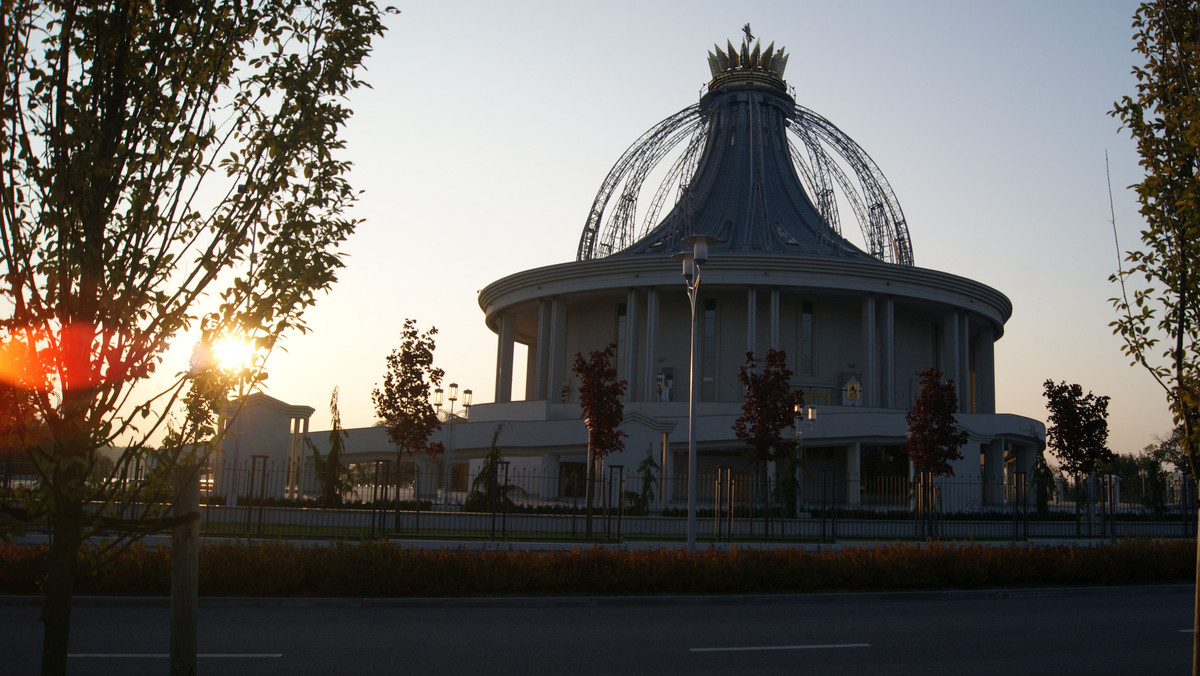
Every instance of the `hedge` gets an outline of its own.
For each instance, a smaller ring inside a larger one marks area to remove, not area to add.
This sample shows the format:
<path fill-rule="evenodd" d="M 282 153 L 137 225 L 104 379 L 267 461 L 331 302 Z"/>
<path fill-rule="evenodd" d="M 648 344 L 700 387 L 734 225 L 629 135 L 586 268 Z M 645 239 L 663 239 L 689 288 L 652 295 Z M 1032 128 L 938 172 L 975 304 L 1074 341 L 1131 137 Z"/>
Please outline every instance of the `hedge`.
<path fill-rule="evenodd" d="M 1186 582 L 1195 578 L 1196 541 L 1131 541 L 1093 546 L 986 546 L 971 544 L 882 545 L 813 553 L 796 549 L 687 552 L 679 549 L 619 551 L 600 548 L 547 552 L 407 548 L 385 542 L 309 546 L 271 542 L 208 542 L 200 551 L 200 589 L 202 596 L 439 597 L 530 595 L 604 595 L 792 593 L 849 590 L 893 590 Z M 75 593 L 83 595 L 168 595 L 170 580 L 169 550 L 136 545 L 104 568 L 79 580 Z M 45 546 L 0 545 L 0 594 L 38 594 L 47 556 Z"/>

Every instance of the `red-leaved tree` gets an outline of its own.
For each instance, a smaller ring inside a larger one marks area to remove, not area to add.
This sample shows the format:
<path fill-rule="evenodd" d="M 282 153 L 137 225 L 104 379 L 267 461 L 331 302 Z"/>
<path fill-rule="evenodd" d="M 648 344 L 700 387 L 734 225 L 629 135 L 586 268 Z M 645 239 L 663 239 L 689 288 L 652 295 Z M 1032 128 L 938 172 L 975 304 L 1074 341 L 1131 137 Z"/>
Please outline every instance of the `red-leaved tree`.
<path fill-rule="evenodd" d="M 769 347 L 762 369 L 757 369 L 753 352 L 746 352 L 746 364 L 739 369 L 738 379 L 745 389 L 745 400 L 742 406 L 742 412 L 732 427 L 738 439 L 748 442 L 750 459 L 754 461 L 777 461 L 783 454 L 790 453 L 795 443 L 783 439 L 783 430 L 793 425 L 798 410 L 804 406 L 803 392 L 792 389 L 790 382 L 792 373 L 786 366 L 786 352 Z"/>
<path fill-rule="evenodd" d="M 588 476 L 586 493 L 587 509 L 587 535 L 591 536 L 591 520 L 594 492 L 593 488 L 596 465 L 608 455 L 623 450 L 625 433 L 619 429 L 623 416 L 622 396 L 627 386 L 626 381 L 620 379 L 613 365 L 616 348 L 616 344 L 610 344 L 602 350 L 595 350 L 585 359 L 582 353 L 576 353 L 572 369 L 580 382 L 579 390 L 581 413 L 589 434 L 587 468 Z"/>
<path fill-rule="evenodd" d="M 792 373 L 786 366 L 786 351 L 769 348 L 762 369 L 757 369 L 753 352 L 747 352 L 745 365 L 739 368 L 738 380 L 745 387 L 745 399 L 742 406 L 742 412 L 732 427 L 736 437 L 748 443 L 750 460 L 757 464 L 765 476 L 766 462 L 776 463 L 776 486 L 779 502 L 784 505 L 789 516 L 794 512 L 798 488 L 796 480 L 798 457 L 798 446 L 795 439 L 785 440 L 782 431 L 793 425 L 800 409 L 804 406 L 803 392 L 792 389 L 790 382 Z"/>
<path fill-rule="evenodd" d="M 909 428 L 909 437 L 905 446 L 905 451 L 918 472 L 934 476 L 953 476 L 951 461 L 963 458 L 959 448 L 967 442 L 968 434 L 958 426 L 955 415 L 958 406 L 956 389 L 952 380 L 942 380 L 942 372 L 929 367 L 920 375 L 922 388 L 912 408 L 906 415 Z"/>

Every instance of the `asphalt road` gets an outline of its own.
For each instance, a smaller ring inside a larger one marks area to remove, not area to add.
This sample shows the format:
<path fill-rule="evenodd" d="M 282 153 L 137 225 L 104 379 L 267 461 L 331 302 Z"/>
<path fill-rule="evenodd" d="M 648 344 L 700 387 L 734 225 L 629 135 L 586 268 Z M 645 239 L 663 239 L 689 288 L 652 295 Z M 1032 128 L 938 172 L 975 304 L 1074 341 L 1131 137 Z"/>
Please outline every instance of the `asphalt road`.
<path fill-rule="evenodd" d="M 568 674 L 581 676 L 605 674 L 992 674 L 1188 674 L 1191 651 L 1191 589 L 1183 586 L 985 593 L 975 592 L 813 595 L 809 596 L 647 599 L 530 599 L 403 602 L 291 601 L 207 601 L 200 613 L 201 674 Z M 70 668 L 72 674 L 166 674 L 168 611 L 164 603 L 84 602 L 74 612 Z M 41 628 L 36 604 L 0 598 L 0 673 L 17 675 L 37 672 Z"/>

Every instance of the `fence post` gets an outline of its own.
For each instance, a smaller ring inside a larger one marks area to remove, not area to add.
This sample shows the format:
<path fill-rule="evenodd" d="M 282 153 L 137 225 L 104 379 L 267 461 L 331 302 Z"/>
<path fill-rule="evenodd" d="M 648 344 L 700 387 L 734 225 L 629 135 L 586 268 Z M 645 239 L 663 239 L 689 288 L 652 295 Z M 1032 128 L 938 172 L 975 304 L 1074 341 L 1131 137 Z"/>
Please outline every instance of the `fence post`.
<path fill-rule="evenodd" d="M 722 489 L 725 468 L 718 466 L 714 481 L 714 524 L 713 528 L 715 541 L 721 541 L 721 511 L 723 494 Z"/>
<path fill-rule="evenodd" d="M 413 530 L 414 534 L 420 534 L 420 516 L 422 512 L 422 506 L 420 476 L 420 469 L 414 462 L 413 467 L 412 489 L 411 498 L 413 504 L 414 518 Z M 399 498 L 399 491 L 396 496 Z"/>
<path fill-rule="evenodd" d="M 1030 484 L 1028 477 L 1024 472 L 1018 474 L 1021 497 L 1022 517 L 1022 541 L 1028 541 L 1029 537 L 1029 520 L 1030 506 L 1029 502 Z"/>
<path fill-rule="evenodd" d="M 374 464 L 374 480 L 372 488 L 372 500 L 370 528 L 369 538 L 374 539 L 376 536 L 377 528 L 382 531 L 382 512 L 385 496 L 380 474 L 383 461 L 377 460 Z"/>
<path fill-rule="evenodd" d="M 821 538 L 822 542 L 829 542 L 833 540 L 829 535 L 830 527 L 830 519 L 834 516 L 832 512 L 830 491 L 832 480 L 832 470 L 823 470 L 821 482 L 821 499 L 822 511 Z"/>
<path fill-rule="evenodd" d="M 727 492 L 727 503 L 728 501 L 726 516 L 726 530 L 731 541 L 733 540 L 732 528 L 735 521 L 734 517 L 735 505 L 735 496 L 734 491 L 735 485 L 732 472 L 732 468 L 728 468 L 726 480 Z"/>
<path fill-rule="evenodd" d="M 606 543 L 609 539 L 609 504 L 611 485 L 609 478 L 602 472 L 597 472 L 598 476 L 597 479 L 599 484 L 598 488 L 603 492 L 602 512 L 603 524 L 603 539 Z"/>
<path fill-rule="evenodd" d="M 257 464 L 252 458 L 251 466 L 248 477 L 245 491 L 246 499 L 246 514 L 244 524 L 243 534 L 249 534 L 253 508 L 253 500 L 252 498 L 254 489 L 255 471 Z"/>
<path fill-rule="evenodd" d="M 507 517 L 507 506 L 509 502 L 506 495 L 502 493 L 501 536 L 502 541 L 507 539 L 506 527 Z M 509 461 L 501 461 L 499 464 L 503 466 L 504 472 L 504 487 L 507 488 L 509 484 Z"/>
<path fill-rule="evenodd" d="M 618 493 L 619 499 L 617 513 L 616 540 L 620 542 L 622 538 L 624 512 L 626 500 L 625 499 L 625 479 L 623 471 L 622 467 L 618 479 Z"/>

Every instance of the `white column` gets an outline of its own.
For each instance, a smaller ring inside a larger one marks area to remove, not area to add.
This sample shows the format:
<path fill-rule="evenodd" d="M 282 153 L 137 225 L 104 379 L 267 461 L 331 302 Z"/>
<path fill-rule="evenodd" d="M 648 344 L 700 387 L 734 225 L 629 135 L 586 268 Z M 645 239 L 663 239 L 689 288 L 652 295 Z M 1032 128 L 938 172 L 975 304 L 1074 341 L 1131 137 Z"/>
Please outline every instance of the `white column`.
<path fill-rule="evenodd" d="M 502 312 L 499 318 L 496 371 L 494 399 L 495 402 L 508 402 L 512 400 L 513 365 L 515 334 L 515 318 L 511 312 Z"/>
<path fill-rule="evenodd" d="M 524 370 L 525 368 L 525 382 L 523 398 L 526 401 L 534 401 L 539 399 L 537 392 L 538 368 L 538 355 L 537 351 L 536 334 L 535 337 L 535 342 L 527 346 Z"/>
<path fill-rule="evenodd" d="M 675 499 L 676 486 L 675 465 L 675 454 L 668 445 L 663 455 L 662 470 L 662 492 L 664 509 L 671 507 L 672 503 Z"/>
<path fill-rule="evenodd" d="M 645 339 L 643 344 L 644 362 L 642 385 L 642 401 L 653 401 L 657 400 L 657 344 L 660 307 L 659 292 L 652 288 L 646 291 L 646 306 Z"/>
<path fill-rule="evenodd" d="M 556 298 L 551 302 L 550 323 L 550 330 L 549 363 L 547 367 L 547 392 L 549 403 L 560 403 L 564 381 L 564 372 L 566 361 L 566 317 L 565 302 L 561 299 Z"/>
<path fill-rule="evenodd" d="M 626 322 L 624 340 L 624 373 L 620 375 L 626 382 L 626 388 L 625 401 L 636 401 L 638 394 L 637 381 L 638 370 L 637 365 L 639 353 L 637 337 L 638 317 L 638 294 L 636 290 L 631 289 L 627 291 L 626 308 Z"/>
<path fill-rule="evenodd" d="M 863 406 L 875 407 L 879 399 L 877 388 L 878 379 L 877 375 L 878 355 L 876 335 L 876 324 L 875 297 L 868 295 L 863 298 L 862 305 L 862 339 L 863 343 L 862 362 L 862 374 Z"/>
<path fill-rule="evenodd" d="M 878 401 L 879 405 L 888 408 L 895 408 L 896 373 L 895 354 L 895 313 L 894 300 L 891 296 L 883 300 L 883 325 L 882 330 L 883 348 L 881 356 L 880 379 L 880 388 L 882 396 Z"/>
<path fill-rule="evenodd" d="M 536 353 L 536 380 L 534 398 L 538 400 L 548 400 L 548 369 L 550 361 L 551 331 L 551 300 L 541 300 L 538 307 L 538 319 Z"/>
<path fill-rule="evenodd" d="M 943 321 L 943 335 L 941 360 L 942 364 L 943 378 L 954 382 L 956 388 L 960 387 L 961 378 L 959 371 L 960 361 L 958 357 L 960 340 L 960 321 L 958 312 L 951 312 L 946 315 Z"/>
<path fill-rule="evenodd" d="M 770 346 L 776 349 L 780 349 L 780 338 L 779 334 L 780 326 L 780 312 L 779 308 L 780 300 L 779 288 L 772 288 L 770 292 L 770 321 L 769 325 L 770 337 Z"/>
<path fill-rule="evenodd" d="M 852 506 L 860 504 L 860 465 L 861 449 L 860 442 L 856 441 L 847 447 L 846 464 L 846 490 L 847 504 Z"/>
<path fill-rule="evenodd" d="M 959 378 L 956 383 L 956 391 L 959 397 L 959 412 L 970 412 L 970 343 L 969 316 L 965 313 L 959 313 L 958 350 L 957 356 Z"/>
<path fill-rule="evenodd" d="M 983 489 L 983 504 L 1002 504 L 1004 500 L 1004 457 L 1005 445 L 1003 440 L 994 440 L 982 446 L 984 456 L 981 465 Z"/>
<path fill-rule="evenodd" d="M 746 318 L 747 334 L 746 351 L 754 353 L 757 359 L 760 355 L 757 354 L 756 344 L 757 312 L 757 295 L 755 287 L 752 287 L 747 290 L 747 303 Z"/>
<path fill-rule="evenodd" d="M 996 413 L 995 388 L 995 374 L 994 351 L 995 335 L 993 329 L 989 326 L 980 331 L 976 339 L 976 400 L 979 413 L 992 414 Z"/>

